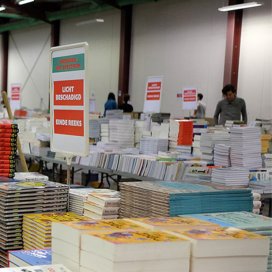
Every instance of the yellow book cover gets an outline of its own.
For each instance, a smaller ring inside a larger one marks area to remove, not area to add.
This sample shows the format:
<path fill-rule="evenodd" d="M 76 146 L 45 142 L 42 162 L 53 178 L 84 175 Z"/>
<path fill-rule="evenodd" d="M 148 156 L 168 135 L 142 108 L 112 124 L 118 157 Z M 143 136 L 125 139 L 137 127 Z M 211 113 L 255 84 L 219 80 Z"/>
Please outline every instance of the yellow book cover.
<path fill-rule="evenodd" d="M 103 233 L 96 232 L 86 233 L 92 236 L 97 237 L 103 240 L 105 240 L 114 244 L 131 244 L 148 243 L 169 242 L 178 242 L 187 241 L 186 239 L 170 234 L 160 231 L 116 231 L 118 232 L 111 231 L 113 232 Z"/>
<path fill-rule="evenodd" d="M 247 239 L 266 239 L 266 237 L 259 235 L 255 233 L 242 230 L 235 228 L 221 228 L 221 227 L 214 229 L 210 229 L 192 228 L 189 230 L 176 230 L 172 233 L 176 233 L 187 237 L 196 240 L 231 240 L 242 239 L 240 240 Z"/>
<path fill-rule="evenodd" d="M 143 226 L 161 229 L 178 229 L 191 228 L 195 226 L 203 226 L 207 227 L 216 228 L 220 226 L 209 222 L 187 217 L 159 217 L 157 218 L 137 218 L 127 219 L 131 222 L 134 222 Z"/>
<path fill-rule="evenodd" d="M 124 219 L 114 219 L 112 220 L 101 220 L 101 222 L 103 222 L 108 225 L 112 228 L 114 228 L 122 230 L 142 230 L 145 228 L 137 224 Z"/>

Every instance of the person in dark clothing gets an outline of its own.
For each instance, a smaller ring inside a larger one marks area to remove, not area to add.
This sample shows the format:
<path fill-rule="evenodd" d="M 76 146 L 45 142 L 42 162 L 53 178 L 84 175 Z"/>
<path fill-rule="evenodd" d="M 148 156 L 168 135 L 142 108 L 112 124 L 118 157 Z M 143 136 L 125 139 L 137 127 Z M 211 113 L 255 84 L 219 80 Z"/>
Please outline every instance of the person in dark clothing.
<path fill-rule="evenodd" d="M 120 107 L 121 111 L 122 109 L 124 113 L 129 113 L 133 112 L 133 106 L 127 102 L 130 100 L 130 96 L 127 94 L 125 94 L 124 97 L 124 102 Z"/>
<path fill-rule="evenodd" d="M 104 116 L 106 115 L 106 111 L 111 110 L 113 110 L 118 109 L 115 96 L 114 93 L 110 92 L 108 95 L 108 99 L 105 104 L 104 107 Z"/>
<path fill-rule="evenodd" d="M 242 114 L 242 119 L 245 124 L 247 123 L 247 113 L 245 100 L 236 96 L 237 92 L 234 86 L 230 84 L 228 84 L 223 88 L 222 93 L 224 97 L 224 99 L 219 102 L 218 102 L 214 115 L 215 124 L 224 125 L 227 120 L 241 121 L 241 116 Z M 220 115 L 220 120 L 219 118 Z"/>

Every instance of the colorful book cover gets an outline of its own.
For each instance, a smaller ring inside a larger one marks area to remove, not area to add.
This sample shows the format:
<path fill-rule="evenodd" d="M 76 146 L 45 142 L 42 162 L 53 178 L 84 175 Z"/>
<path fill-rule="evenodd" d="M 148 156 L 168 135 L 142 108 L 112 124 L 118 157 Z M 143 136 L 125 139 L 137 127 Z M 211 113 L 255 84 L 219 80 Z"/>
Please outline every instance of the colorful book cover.
<path fill-rule="evenodd" d="M 26 250 L 10 251 L 9 254 L 18 258 L 19 259 L 20 259 L 26 263 L 31 266 L 40 265 L 48 265 L 52 263 L 52 253 L 51 249 L 40 249 L 36 250 Z"/>
<path fill-rule="evenodd" d="M 91 232 L 90 235 L 97 237 L 103 240 L 105 240 L 114 244 L 135 244 L 144 243 L 165 242 L 177 242 L 186 241 L 186 239 L 181 238 L 174 235 L 159 231 L 121 231 L 117 232 L 113 231 L 108 233 Z"/>
<path fill-rule="evenodd" d="M 10 268 L 4 268 L 0 269 L 1 272 L 73 272 L 65 267 L 65 266 L 57 264 L 55 265 L 35 266 L 24 267 Z"/>
<path fill-rule="evenodd" d="M 266 237 L 250 232 L 243 230 L 242 230 L 235 228 L 222 228 L 220 227 L 216 229 L 204 229 L 194 228 L 192 227 L 191 229 L 187 230 L 176 230 L 172 232 L 175 233 L 180 234 L 182 235 L 195 240 L 232 240 L 241 239 L 239 240 L 248 239 L 266 239 Z"/>

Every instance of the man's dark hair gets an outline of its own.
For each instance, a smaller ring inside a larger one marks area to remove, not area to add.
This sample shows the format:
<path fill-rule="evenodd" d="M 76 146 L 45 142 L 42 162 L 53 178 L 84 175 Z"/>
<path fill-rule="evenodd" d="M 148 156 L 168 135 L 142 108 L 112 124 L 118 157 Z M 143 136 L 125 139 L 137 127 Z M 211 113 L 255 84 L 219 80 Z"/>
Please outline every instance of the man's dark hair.
<path fill-rule="evenodd" d="M 198 93 L 198 95 L 197 95 L 199 100 L 201 101 L 203 98 L 203 94 L 202 93 Z"/>
<path fill-rule="evenodd" d="M 108 95 L 108 100 L 114 100 L 115 101 L 116 100 L 115 95 L 114 93 L 110 92 Z"/>
<path fill-rule="evenodd" d="M 229 91 L 234 92 L 232 93 L 236 93 L 236 88 L 231 84 L 227 84 L 227 86 L 226 84 L 222 90 L 222 93 L 225 97 Z"/>
<path fill-rule="evenodd" d="M 124 97 L 124 102 L 127 103 L 130 99 L 130 95 L 129 94 L 125 94 Z"/>

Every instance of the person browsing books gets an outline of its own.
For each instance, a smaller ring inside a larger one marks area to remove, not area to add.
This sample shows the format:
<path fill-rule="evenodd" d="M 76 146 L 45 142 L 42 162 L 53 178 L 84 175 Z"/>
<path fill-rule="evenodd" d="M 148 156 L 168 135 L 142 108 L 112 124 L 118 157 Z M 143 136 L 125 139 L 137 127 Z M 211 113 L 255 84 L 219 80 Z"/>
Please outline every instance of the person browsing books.
<path fill-rule="evenodd" d="M 227 120 L 239 121 L 241 120 L 241 116 L 242 114 L 242 119 L 245 124 L 247 123 L 247 115 L 246 104 L 244 100 L 244 99 L 237 97 L 237 93 L 236 89 L 233 85 L 229 84 L 222 89 L 222 93 L 224 97 L 224 99 L 219 102 L 218 102 L 214 115 L 214 120 L 216 125 L 225 125 L 225 124 Z"/>
<path fill-rule="evenodd" d="M 130 99 L 130 95 L 129 94 L 125 94 L 124 97 L 124 102 L 120 107 L 121 111 L 122 109 L 124 113 L 129 113 L 133 112 L 133 107 L 132 105 L 128 103 Z"/>
<path fill-rule="evenodd" d="M 108 98 L 104 106 L 104 116 L 106 115 L 106 111 L 110 110 L 114 110 L 118 108 L 117 106 L 116 99 L 114 93 L 110 92 L 108 95 Z"/>

